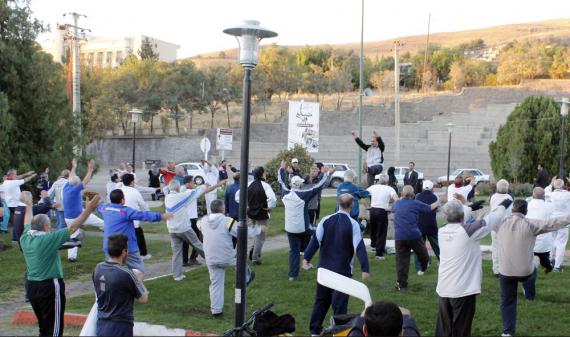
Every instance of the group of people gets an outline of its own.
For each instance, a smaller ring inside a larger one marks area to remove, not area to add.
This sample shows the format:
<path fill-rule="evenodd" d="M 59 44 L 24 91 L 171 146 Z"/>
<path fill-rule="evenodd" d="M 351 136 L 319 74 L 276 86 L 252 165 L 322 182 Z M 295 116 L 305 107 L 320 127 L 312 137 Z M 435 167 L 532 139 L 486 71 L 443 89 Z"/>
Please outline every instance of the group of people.
<path fill-rule="evenodd" d="M 483 277 L 480 240 L 492 233 L 493 272 L 498 277 L 501 291 L 501 311 L 504 336 L 516 333 L 517 283 L 522 282 L 525 300 L 532 301 L 537 297 L 535 255 L 546 272 L 561 270 L 570 220 L 570 192 L 564 191 L 564 181 L 554 178 L 548 186 L 536 186 L 529 200 L 514 200 L 506 180 L 497 181 L 495 194 L 490 197 L 490 211 L 477 217 L 475 211 L 482 206 L 473 200 L 476 180 L 459 177 L 447 188 L 447 197 L 437 197 L 432 181 L 425 180 L 419 189 L 415 164 L 411 161 L 400 192 L 393 173 L 382 174 L 384 143 L 375 131 L 368 146 L 353 133 L 356 143 L 367 152 L 365 165 L 368 187 L 364 188 L 354 183 L 356 174 L 350 170 L 344 173 L 344 182 L 337 187 L 337 210 L 319 220 L 321 192 L 329 183 L 334 170 L 316 162 L 304 177 L 297 158 L 282 162 L 277 173 L 280 194 L 285 210 L 284 228 L 289 242 L 289 280 L 293 282 L 299 278 L 301 268 L 312 269 L 312 257 L 320 250 L 318 265 L 347 277 L 353 277 L 353 259 L 358 257 L 363 280 L 367 280 L 374 266 L 370 264 L 364 242 L 363 212 L 360 203 L 369 198 L 369 222 L 371 247 L 378 261 L 385 260 L 388 214 L 392 214 L 395 234 L 396 290 L 404 293 L 409 287 L 408 272 L 413 251 L 417 275 L 423 275 L 432 263 L 426 245 L 427 240 L 439 262 L 436 291 L 439 297 L 436 331 L 437 336 L 469 336 Z M 77 161 L 73 159 L 70 170 L 65 169 L 53 184 L 45 176 L 37 181 L 39 203 L 33 204 L 30 192 L 20 192 L 20 186 L 36 177 L 33 171 L 18 176 L 16 170 L 10 170 L 1 185 L 4 220 L 12 215 L 13 232 L 26 261 L 26 294 L 38 319 L 41 335 L 62 335 L 65 306 L 65 286 L 58 249 L 68 249 L 69 262 L 77 261 L 77 248 L 82 244 L 81 225 L 95 225 L 104 231 L 102 245 L 106 259 L 94 269 L 93 282 L 97 297 L 97 335 L 132 335 L 134 299 L 144 303 L 148 300 L 148 292 L 144 286 L 145 260 L 150 258 L 140 222 L 166 222 L 172 250 L 172 277 L 177 281 L 184 280 L 183 266 L 199 264 L 198 255 L 202 257 L 210 276 L 210 310 L 214 318 L 223 316 L 225 271 L 236 265 L 236 243 L 240 188 L 247 188 L 247 210 L 248 236 L 254 239 L 249 253 L 252 264 L 262 265 L 262 250 L 270 224 L 271 212 L 276 206 L 276 193 L 265 180 L 267 172 L 264 167 L 256 167 L 244 187 L 236 170 L 224 161 L 217 165 L 203 160 L 206 183 L 195 187 L 195 177 L 188 175 L 184 167 L 170 162 L 165 170 L 152 165 L 149 171 L 149 186 L 140 186 L 132 165 L 125 165 L 111 172 L 105 204 L 97 194 L 83 203 L 83 192 L 93 175 L 94 161 L 87 162 L 87 174 L 81 179 L 76 175 Z M 378 302 L 366 309 L 351 331 L 351 336 L 400 333 L 419 335 L 409 311 L 390 302 Z M 335 315 L 347 313 L 348 295 L 318 284 L 309 326 L 311 334 L 321 334 L 325 317 L 331 305 Z M 151 193 L 154 199 L 164 198 L 165 213 L 150 211 L 141 193 Z M 438 229 L 436 212 L 442 212 L 446 224 Z M 255 272 L 247 266 L 247 284 L 254 280 Z M 50 212 L 56 218 L 56 231 L 51 230 Z M 202 215 L 198 205 L 203 195 L 205 209 Z M 223 196 L 218 197 L 218 189 L 227 184 Z M 546 179 L 539 166 L 539 181 Z"/>

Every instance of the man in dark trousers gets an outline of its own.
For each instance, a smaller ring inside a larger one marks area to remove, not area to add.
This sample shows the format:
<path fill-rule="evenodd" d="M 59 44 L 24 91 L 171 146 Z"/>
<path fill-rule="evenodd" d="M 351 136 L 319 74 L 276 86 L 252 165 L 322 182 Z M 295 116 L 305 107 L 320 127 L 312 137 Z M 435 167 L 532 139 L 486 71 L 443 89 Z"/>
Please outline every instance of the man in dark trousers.
<path fill-rule="evenodd" d="M 423 275 L 427 268 L 429 260 L 429 256 L 423 240 L 422 235 L 418 227 L 418 215 L 421 213 L 429 213 L 440 205 L 438 201 L 429 205 L 414 199 L 415 195 L 411 186 L 405 185 L 402 191 L 402 198 L 394 203 L 392 210 L 394 218 L 396 258 L 397 280 L 396 290 L 400 291 L 407 290 L 410 255 L 410 250 L 413 250 L 420 260 L 420 268 L 418 275 Z"/>
<path fill-rule="evenodd" d="M 415 163 L 413 162 L 409 162 L 408 166 L 409 170 L 406 173 L 403 180 L 404 184 L 405 185 L 409 185 L 413 187 L 414 189 L 414 193 L 419 193 L 420 188 L 422 187 L 418 187 L 418 174 L 415 170 Z"/>
<path fill-rule="evenodd" d="M 367 254 L 358 223 L 350 217 L 349 213 L 352 208 L 353 198 L 350 194 L 342 194 L 338 200 L 340 210 L 333 214 L 322 219 L 304 254 L 303 267 L 308 268 L 310 260 L 319 248 L 320 249 L 319 266 L 348 277 L 352 277 L 352 263 L 355 253 L 360 261 L 363 281 L 367 280 L 369 276 L 369 266 Z M 315 302 L 313 306 L 310 322 L 310 331 L 312 335 L 319 335 L 322 331 L 322 325 L 331 304 L 335 315 L 347 314 L 348 295 L 333 290 L 317 283 Z"/>
<path fill-rule="evenodd" d="M 63 280 L 63 274 L 59 249 L 64 243 L 70 240 L 70 235 L 76 231 L 96 208 L 100 200 L 98 195 L 91 200 L 87 200 L 84 208 L 79 216 L 68 223 L 68 227 L 51 232 L 51 220 L 44 214 L 32 216 L 32 197 L 30 192 L 25 191 L 21 193 L 20 201 L 25 205 L 24 232 L 20 239 L 20 245 L 26 262 L 26 292 L 38 321 L 40 336 L 62 336 L 64 327 L 65 297 L 65 284 Z"/>
<path fill-rule="evenodd" d="M 543 163 L 539 163 L 541 164 L 538 164 L 538 170 L 537 175 L 535 179 L 535 182 L 534 187 L 542 187 L 543 189 L 547 187 L 550 183 L 550 177 L 548 172 L 545 168 Z"/>
<path fill-rule="evenodd" d="M 108 237 L 107 245 L 108 249 L 108 257 L 106 261 L 98 264 L 96 267 L 92 277 L 97 297 L 97 336 L 133 336 L 134 315 L 133 310 L 135 297 L 141 303 L 146 303 L 148 299 L 148 292 L 143 283 L 143 273 L 135 269 L 131 270 L 125 265 L 125 261 L 128 254 L 128 237 L 123 234 L 113 234 Z"/>
<path fill-rule="evenodd" d="M 381 173 L 383 169 L 382 164 L 384 162 L 383 153 L 385 149 L 385 145 L 381 137 L 373 130 L 371 140 L 370 146 L 366 144 L 357 136 L 355 131 L 352 131 L 351 133 L 354 139 L 360 148 L 366 151 L 366 161 L 367 183 L 366 188 L 374 184 L 375 176 Z"/>
<path fill-rule="evenodd" d="M 418 226 L 422 234 L 423 240 L 424 242 L 429 241 L 432 249 L 439 262 L 440 253 L 438 239 L 438 229 L 436 217 L 436 209 L 428 213 L 419 213 Z M 433 182 L 426 180 L 423 183 L 423 191 L 415 196 L 416 199 L 426 204 L 430 205 L 438 200 L 437 196 L 433 192 Z M 415 266 L 416 272 L 420 271 L 420 263 L 416 254 L 415 259 Z"/>

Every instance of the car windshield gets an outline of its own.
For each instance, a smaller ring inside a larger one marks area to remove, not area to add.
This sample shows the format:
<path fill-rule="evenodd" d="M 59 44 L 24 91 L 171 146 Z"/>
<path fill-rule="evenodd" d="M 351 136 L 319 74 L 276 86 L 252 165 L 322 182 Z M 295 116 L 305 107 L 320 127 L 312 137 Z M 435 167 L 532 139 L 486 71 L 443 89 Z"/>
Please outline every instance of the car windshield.
<path fill-rule="evenodd" d="M 459 175 L 462 171 L 462 169 L 458 169 L 454 171 L 451 175 Z"/>

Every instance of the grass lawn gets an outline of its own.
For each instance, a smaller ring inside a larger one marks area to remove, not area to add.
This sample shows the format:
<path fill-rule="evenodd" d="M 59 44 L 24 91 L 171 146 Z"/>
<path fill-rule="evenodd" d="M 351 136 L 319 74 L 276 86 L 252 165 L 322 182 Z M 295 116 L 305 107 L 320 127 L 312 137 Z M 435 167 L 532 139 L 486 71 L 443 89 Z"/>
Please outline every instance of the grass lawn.
<path fill-rule="evenodd" d="M 88 236 L 79 252 L 78 262 L 74 263 L 69 263 L 67 259 L 67 251 L 61 251 L 60 253 L 65 281 L 88 279 L 93 271 L 96 264 L 104 260 L 104 254 L 102 250 L 102 237 L 98 237 Z M 0 300 L 4 300 L 12 295 L 16 292 L 23 292 L 23 281 L 25 269 L 25 263 L 24 258 L 16 244 L 9 249 L 0 253 L 0 264 L 1 268 L 0 275 Z M 153 257 L 149 262 L 163 261 L 171 259 L 171 250 L 169 241 L 161 240 L 147 240 L 147 246 L 149 251 Z M 7 243 L 11 238 L 11 234 L 0 234 L 5 238 Z"/>
<path fill-rule="evenodd" d="M 233 290 L 235 273 L 230 269 L 226 274 L 226 284 L 224 314 L 223 319 L 213 319 L 210 314 L 208 289 L 209 279 L 207 269 L 203 267 L 186 273 L 188 278 L 181 282 L 175 282 L 170 277 L 146 282 L 150 295 L 149 304 L 135 306 L 135 320 L 167 325 L 171 327 L 186 328 L 219 334 L 232 326 L 234 317 Z M 290 313 L 295 317 L 297 324 L 296 335 L 309 335 L 308 327 L 315 290 L 316 270 L 301 271 L 299 281 L 292 283 L 287 280 L 288 260 L 287 249 L 275 252 L 267 253 L 262 266 L 256 267 L 256 279 L 248 290 L 248 314 L 265 304 L 271 302 L 275 304 L 273 310 L 278 314 Z M 374 300 L 388 300 L 410 309 L 418 324 L 422 335 L 433 335 L 437 310 L 437 297 L 435 291 L 437 279 L 437 270 L 431 267 L 423 277 L 411 273 L 408 293 L 400 293 L 394 290 L 396 276 L 394 256 L 390 256 L 384 261 L 371 260 L 371 278 L 368 285 Z M 560 310 L 570 302 L 570 294 L 564 285 L 568 283 L 570 277 L 568 273 L 553 273 L 546 276 L 540 272 L 537 283 L 537 300 L 533 303 L 528 303 L 519 295 L 517 335 L 567 335 L 570 317 Z M 491 276 L 490 263 L 485 260 L 482 295 L 478 297 L 477 310 L 473 326 L 473 335 L 499 335 L 502 330 L 499 302 L 500 296 L 498 280 Z M 68 298 L 67 312 L 87 313 L 93 302 L 93 295 Z M 349 312 L 356 313 L 363 309 L 363 304 L 359 300 L 351 299 L 349 305 Z M 359 278 L 360 272 L 356 262 L 355 275 Z"/>

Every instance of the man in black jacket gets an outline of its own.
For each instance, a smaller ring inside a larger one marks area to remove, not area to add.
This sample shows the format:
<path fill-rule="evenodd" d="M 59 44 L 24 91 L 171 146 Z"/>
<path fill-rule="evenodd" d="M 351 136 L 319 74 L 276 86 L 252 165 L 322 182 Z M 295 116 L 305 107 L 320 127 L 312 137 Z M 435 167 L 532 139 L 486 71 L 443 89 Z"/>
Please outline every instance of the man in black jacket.
<path fill-rule="evenodd" d="M 357 136 L 355 131 L 351 131 L 352 135 L 354 139 L 361 149 L 366 150 L 366 161 L 367 183 L 367 187 L 374 184 L 375 176 L 381 173 L 383 169 L 382 164 L 384 160 L 383 153 L 385 149 L 385 145 L 381 137 L 373 130 L 371 140 L 370 146 L 366 144 Z"/>
<path fill-rule="evenodd" d="M 418 189 L 418 174 L 415 170 L 415 163 L 410 161 L 408 165 L 409 171 L 405 173 L 404 180 L 404 185 L 409 185 L 413 187 L 414 191 L 416 194 L 420 192 L 421 192 L 421 188 Z"/>
<path fill-rule="evenodd" d="M 254 180 L 249 183 L 247 193 L 247 212 L 248 222 L 255 226 L 259 226 L 261 230 L 259 234 L 255 238 L 253 246 L 250 252 L 250 258 L 254 264 L 259 265 L 261 264 L 261 251 L 263 246 L 268 228 L 268 221 L 271 209 L 275 207 L 276 203 L 276 197 L 274 192 L 269 184 L 265 182 L 266 173 L 264 168 L 260 166 L 254 169 L 253 172 Z M 239 189 L 235 194 L 235 199 L 239 204 Z"/>
<path fill-rule="evenodd" d="M 538 172 L 535 181 L 534 187 L 542 187 L 543 189 L 547 187 L 550 183 L 550 179 L 548 171 L 544 168 L 544 164 L 540 163 L 539 165 L 538 163 Z"/>

